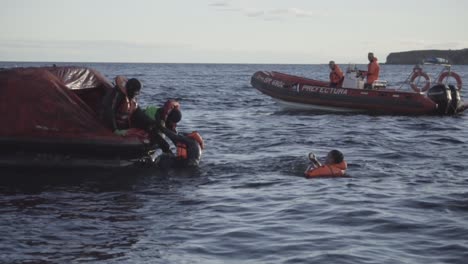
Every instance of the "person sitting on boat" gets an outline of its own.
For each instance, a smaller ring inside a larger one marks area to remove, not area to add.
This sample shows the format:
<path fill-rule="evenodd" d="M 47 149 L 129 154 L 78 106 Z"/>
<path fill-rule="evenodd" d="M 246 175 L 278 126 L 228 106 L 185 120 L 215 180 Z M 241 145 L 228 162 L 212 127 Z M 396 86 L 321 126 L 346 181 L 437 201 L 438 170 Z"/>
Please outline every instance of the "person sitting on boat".
<path fill-rule="evenodd" d="M 106 126 L 110 128 L 115 134 L 122 136 L 126 135 L 128 128 L 138 128 L 148 130 L 153 123 L 153 122 L 139 107 L 136 99 L 140 92 L 142 86 L 139 80 L 134 78 L 128 79 L 122 76 L 118 76 L 114 79 L 116 84 L 113 90 L 104 97 L 102 118 Z"/>
<path fill-rule="evenodd" d="M 330 87 L 341 87 L 344 79 L 344 76 L 342 71 L 338 65 L 333 61 L 331 61 L 329 62 L 330 74 L 329 76 L 330 80 Z"/>
<path fill-rule="evenodd" d="M 134 78 L 128 79 L 122 76 L 117 76 L 115 79 L 116 86 L 104 97 L 103 104 L 102 118 L 106 126 L 112 130 L 117 135 L 122 136 L 126 136 L 130 128 L 137 128 L 146 131 L 149 135 L 152 144 L 157 144 L 165 152 L 170 152 L 169 144 L 162 138 L 154 128 L 156 127 L 156 121 L 150 116 L 149 116 L 140 108 L 136 99 L 140 92 L 142 87 L 141 82 L 137 79 Z"/>
<path fill-rule="evenodd" d="M 362 77 L 367 79 L 366 83 L 364 85 L 364 89 L 372 89 L 372 85 L 374 81 L 379 79 L 379 75 L 380 69 L 377 58 L 376 58 L 372 52 L 368 52 L 368 58 L 369 62 L 367 71 L 360 71 L 359 74 Z"/>
<path fill-rule="evenodd" d="M 163 126 L 160 126 L 160 130 L 172 141 L 177 148 L 176 155 L 165 153 L 161 154 L 155 161 L 155 164 L 159 167 L 164 169 L 175 168 L 198 167 L 204 147 L 204 142 L 200 134 L 196 131 L 187 134 L 174 132 L 174 131 Z"/>
<path fill-rule="evenodd" d="M 319 177 L 331 177 L 344 176 L 347 168 L 347 164 L 342 153 L 337 150 L 331 150 L 327 155 L 326 160 L 324 165 L 321 164 L 313 153 L 309 153 L 309 158 L 312 163 L 308 167 L 304 173 L 306 178 Z"/>

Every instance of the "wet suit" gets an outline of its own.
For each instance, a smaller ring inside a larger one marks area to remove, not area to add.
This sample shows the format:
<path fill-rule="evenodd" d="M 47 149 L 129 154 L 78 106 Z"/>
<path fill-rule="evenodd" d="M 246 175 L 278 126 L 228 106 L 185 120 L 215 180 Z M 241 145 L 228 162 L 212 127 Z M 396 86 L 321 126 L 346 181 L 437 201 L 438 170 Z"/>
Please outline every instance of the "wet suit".
<path fill-rule="evenodd" d="M 202 152 L 201 147 L 197 141 L 189 137 L 182 134 L 176 134 L 173 130 L 163 127 L 159 128 L 177 147 L 177 155 L 167 154 L 163 154 L 159 156 L 155 162 L 160 167 L 165 169 L 172 168 L 197 167 L 201 158 Z"/>

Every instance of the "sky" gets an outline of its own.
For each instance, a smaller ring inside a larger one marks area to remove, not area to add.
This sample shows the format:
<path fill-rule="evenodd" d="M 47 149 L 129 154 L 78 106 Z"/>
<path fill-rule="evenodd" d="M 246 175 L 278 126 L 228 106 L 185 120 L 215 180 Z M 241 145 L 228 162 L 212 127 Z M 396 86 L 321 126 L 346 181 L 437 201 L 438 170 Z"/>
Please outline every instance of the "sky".
<path fill-rule="evenodd" d="M 373 52 L 384 63 L 389 52 L 427 49 L 457 49 L 468 48 L 468 1 L 462 0 L 320 0 L 113 0 L 0 0 L 0 61 L 94 62 L 205 63 L 268 63 L 291 64 L 319 64 L 334 60 L 339 63 L 366 63 L 368 52 Z"/>

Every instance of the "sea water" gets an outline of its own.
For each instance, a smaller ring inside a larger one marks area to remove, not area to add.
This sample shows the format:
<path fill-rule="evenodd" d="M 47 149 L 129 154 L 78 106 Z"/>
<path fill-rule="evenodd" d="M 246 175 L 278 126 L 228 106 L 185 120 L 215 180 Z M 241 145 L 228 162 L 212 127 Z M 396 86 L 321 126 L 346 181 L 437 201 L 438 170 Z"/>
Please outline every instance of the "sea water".
<path fill-rule="evenodd" d="M 0 263 L 317 263 L 468 263 L 468 113 L 458 116 L 383 116 L 319 113 L 283 110 L 272 100 L 250 86 L 250 77 L 257 70 L 271 70 L 324 80 L 328 77 L 328 65 L 155 64 L 57 63 L 57 65 L 79 65 L 92 67 L 111 79 L 118 75 L 139 78 L 144 85 L 139 100 L 141 105 L 162 105 L 166 99 L 174 98 L 180 101 L 183 115 L 179 131 L 198 130 L 205 140 L 206 147 L 199 169 L 159 171 L 154 169 L 120 170 L 1 170 L 0 189 Z M 349 165 L 348 177 L 308 179 L 301 177 L 308 163 L 307 155 L 310 151 L 323 158 L 330 149 L 341 149 Z M 389 86 L 402 88 L 413 66 L 381 65 L 381 79 L 387 79 Z M 0 63 L 0 67 L 51 66 L 46 63 Z M 464 83 L 468 83 L 468 66 L 454 66 L 453 70 L 461 75 Z M 429 69 L 435 76 L 439 69 L 432 65 Z M 461 96 L 467 98 L 466 88 Z"/>

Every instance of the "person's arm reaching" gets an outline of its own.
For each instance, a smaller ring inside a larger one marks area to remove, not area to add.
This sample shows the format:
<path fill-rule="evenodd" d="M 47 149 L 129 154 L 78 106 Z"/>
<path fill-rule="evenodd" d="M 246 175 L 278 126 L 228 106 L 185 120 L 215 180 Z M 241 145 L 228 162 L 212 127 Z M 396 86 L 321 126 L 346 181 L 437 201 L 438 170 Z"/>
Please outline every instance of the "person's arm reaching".
<path fill-rule="evenodd" d="M 187 141 L 185 137 L 180 135 L 176 133 L 170 129 L 161 126 L 160 128 L 163 133 L 176 145 L 178 143 L 187 143 Z"/>

